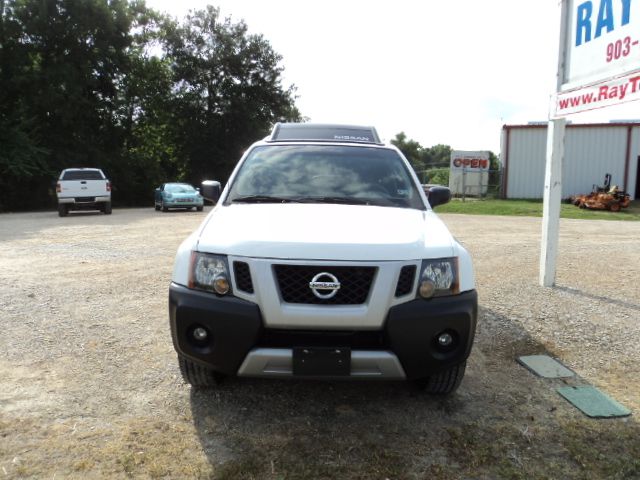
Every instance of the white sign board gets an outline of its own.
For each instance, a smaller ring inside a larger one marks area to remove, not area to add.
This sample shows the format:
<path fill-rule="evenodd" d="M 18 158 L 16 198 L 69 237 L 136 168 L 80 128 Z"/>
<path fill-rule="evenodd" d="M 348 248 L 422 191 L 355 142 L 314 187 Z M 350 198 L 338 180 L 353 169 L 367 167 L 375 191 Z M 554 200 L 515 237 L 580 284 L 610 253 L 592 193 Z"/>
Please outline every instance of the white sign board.
<path fill-rule="evenodd" d="M 640 99 L 640 85 L 637 78 L 640 74 L 640 0 L 562 0 L 563 22 L 561 45 L 560 89 L 562 93 L 557 96 L 552 115 L 556 119 L 565 115 Z"/>
<path fill-rule="evenodd" d="M 562 165 L 564 152 L 565 117 L 570 114 L 640 99 L 640 0 L 561 0 L 561 20 L 557 86 L 547 137 L 547 144 L 540 267 L 540 285 L 551 286 L 555 283 L 556 258 L 558 247 Z"/>
<path fill-rule="evenodd" d="M 490 162 L 488 151 L 452 151 L 449 180 L 449 187 L 453 194 L 460 195 L 481 196 L 487 193 Z"/>
<path fill-rule="evenodd" d="M 580 88 L 559 92 L 556 97 L 556 116 L 563 116 L 577 113 L 636 100 L 640 100 L 640 70 L 617 77 L 593 83 Z"/>

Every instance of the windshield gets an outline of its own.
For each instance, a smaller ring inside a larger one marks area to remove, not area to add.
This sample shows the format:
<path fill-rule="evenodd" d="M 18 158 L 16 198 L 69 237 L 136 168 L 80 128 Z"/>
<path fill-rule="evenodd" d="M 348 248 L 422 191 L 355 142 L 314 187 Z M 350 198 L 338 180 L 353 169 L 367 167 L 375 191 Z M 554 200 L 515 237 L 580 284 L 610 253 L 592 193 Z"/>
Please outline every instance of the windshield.
<path fill-rule="evenodd" d="M 196 191 L 194 187 L 190 185 L 186 184 L 168 184 L 164 186 L 164 191 L 170 193 L 195 193 Z"/>
<path fill-rule="evenodd" d="M 357 146 L 305 145 L 275 145 L 257 147 L 252 150 L 239 171 L 231 187 L 226 203 L 253 202 L 257 203 L 278 202 L 345 203 L 425 209 L 423 202 L 402 159 L 394 150 Z"/>

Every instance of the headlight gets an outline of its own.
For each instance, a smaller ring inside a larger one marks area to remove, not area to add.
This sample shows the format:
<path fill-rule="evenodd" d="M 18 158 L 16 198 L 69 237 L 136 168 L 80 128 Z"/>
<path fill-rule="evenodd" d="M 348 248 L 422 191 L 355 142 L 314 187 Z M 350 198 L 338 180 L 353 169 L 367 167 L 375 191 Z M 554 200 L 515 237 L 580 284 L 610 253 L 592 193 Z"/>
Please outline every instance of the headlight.
<path fill-rule="evenodd" d="M 166 199 L 172 199 L 172 194 L 170 193 L 166 193 L 165 195 Z"/>
<path fill-rule="evenodd" d="M 229 271 L 226 257 L 222 256 L 198 252 L 192 252 L 189 282 L 189 287 L 196 289 L 214 292 L 220 295 L 225 295 L 230 292 Z"/>
<path fill-rule="evenodd" d="M 458 265 L 457 258 L 443 258 L 437 259 L 423 260 L 421 268 L 421 274 L 418 292 L 422 298 L 430 298 L 438 296 L 442 296 L 453 295 L 459 293 L 458 270 Z"/>

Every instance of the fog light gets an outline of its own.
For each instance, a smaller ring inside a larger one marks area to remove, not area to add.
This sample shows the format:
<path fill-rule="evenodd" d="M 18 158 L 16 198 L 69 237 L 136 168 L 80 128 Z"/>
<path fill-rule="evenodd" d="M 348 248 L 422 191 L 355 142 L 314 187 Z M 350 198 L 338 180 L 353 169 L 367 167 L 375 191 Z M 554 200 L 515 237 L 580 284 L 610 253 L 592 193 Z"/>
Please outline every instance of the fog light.
<path fill-rule="evenodd" d="M 214 279 L 213 285 L 215 292 L 221 295 L 224 295 L 228 293 L 230 288 L 228 280 L 225 275 L 219 275 Z"/>
<path fill-rule="evenodd" d="M 428 279 L 424 279 L 420 284 L 419 289 L 419 293 L 421 297 L 426 298 L 430 298 L 434 295 L 435 291 L 435 283 Z"/>
<path fill-rule="evenodd" d="M 441 334 L 437 337 L 437 339 L 438 345 L 442 347 L 447 347 L 451 346 L 453 342 L 453 338 L 451 334 L 446 332 L 445 332 Z"/>
<path fill-rule="evenodd" d="M 201 327 L 198 327 L 194 329 L 192 334 L 195 340 L 199 342 L 203 342 L 207 340 L 208 336 L 208 333 L 206 329 Z"/>

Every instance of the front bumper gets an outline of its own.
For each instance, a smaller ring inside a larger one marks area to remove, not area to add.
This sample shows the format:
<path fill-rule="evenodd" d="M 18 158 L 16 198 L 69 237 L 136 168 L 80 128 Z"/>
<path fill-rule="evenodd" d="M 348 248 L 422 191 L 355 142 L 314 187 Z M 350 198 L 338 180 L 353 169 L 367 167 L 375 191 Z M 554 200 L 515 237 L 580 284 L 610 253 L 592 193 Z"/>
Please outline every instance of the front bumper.
<path fill-rule="evenodd" d="M 475 333 L 477 317 L 477 293 L 473 291 L 454 296 L 426 300 L 418 299 L 390 308 L 383 329 L 378 331 L 299 330 L 265 329 L 258 305 L 235 297 L 219 297 L 213 294 L 196 291 L 171 283 L 169 297 L 170 324 L 174 346 L 179 354 L 226 375 L 284 377 L 293 377 L 293 348 L 298 347 L 347 347 L 351 353 L 350 373 L 347 378 L 417 379 L 426 377 L 464 361 L 470 354 Z M 443 348 L 438 345 L 436 337 L 446 331 L 452 335 L 455 342 L 451 347 Z M 207 343 L 199 343 L 193 339 L 193 330 L 198 327 L 204 327 L 209 334 Z"/>

